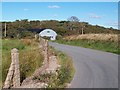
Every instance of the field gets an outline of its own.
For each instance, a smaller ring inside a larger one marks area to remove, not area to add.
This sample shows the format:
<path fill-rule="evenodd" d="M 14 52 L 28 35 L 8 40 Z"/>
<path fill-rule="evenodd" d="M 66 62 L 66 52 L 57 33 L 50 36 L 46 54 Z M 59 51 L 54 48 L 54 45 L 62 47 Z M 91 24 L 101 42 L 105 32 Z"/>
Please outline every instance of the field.
<path fill-rule="evenodd" d="M 9 69 L 11 62 L 11 51 L 13 48 L 17 48 L 19 50 L 19 54 L 20 70 L 21 82 L 27 77 L 31 75 L 32 75 L 35 70 L 35 69 L 39 68 L 42 64 L 43 60 L 44 57 L 42 56 L 38 46 L 39 46 L 37 41 L 28 39 L 20 39 L 22 40 L 16 39 L 3 39 L 2 42 L 2 80 L 3 84 L 6 78 L 7 73 Z"/>
<path fill-rule="evenodd" d="M 118 35 L 116 34 L 84 34 L 82 35 L 73 35 L 65 37 L 65 39 L 70 40 L 75 40 L 82 39 L 93 40 L 106 41 L 111 41 L 118 42 Z"/>
<path fill-rule="evenodd" d="M 85 35 L 81 35 L 75 36 L 77 35 L 65 37 L 63 39 L 57 40 L 55 41 L 59 43 L 71 45 L 84 47 L 87 48 L 95 49 L 104 51 L 113 53 L 118 54 L 120 54 L 120 50 L 119 52 L 120 49 L 118 43 L 118 35 L 114 35 L 113 33 L 113 35 L 109 34 L 83 34 Z"/>

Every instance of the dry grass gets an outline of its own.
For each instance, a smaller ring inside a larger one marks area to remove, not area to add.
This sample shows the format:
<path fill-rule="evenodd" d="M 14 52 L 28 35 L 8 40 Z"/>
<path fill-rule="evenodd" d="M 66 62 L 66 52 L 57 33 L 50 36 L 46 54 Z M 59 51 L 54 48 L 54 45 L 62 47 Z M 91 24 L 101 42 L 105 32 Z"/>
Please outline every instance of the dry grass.
<path fill-rule="evenodd" d="M 21 79 L 21 83 L 22 81 L 22 80 L 31 75 L 34 73 L 35 69 L 39 68 L 42 65 L 44 57 L 42 55 L 40 50 L 39 49 L 38 42 L 35 41 L 31 39 L 20 39 L 22 40 L 16 39 L 9 39 L 7 40 L 2 40 L 3 44 L 1 45 L 3 45 L 2 50 L 2 80 L 3 84 L 7 75 L 7 73 L 9 69 L 11 61 L 11 54 L 10 52 L 12 48 L 17 48 L 19 51 L 20 69 Z"/>
<path fill-rule="evenodd" d="M 33 40 L 27 39 L 21 39 L 22 42 L 26 45 L 31 45 L 32 41 Z"/>
<path fill-rule="evenodd" d="M 95 49 L 104 51 L 113 53 L 118 54 L 120 54 L 120 49 L 119 44 L 120 42 L 117 41 L 119 41 L 118 39 L 119 35 L 118 37 L 119 34 L 86 34 L 82 35 L 77 35 L 67 36 L 60 40 L 55 41 L 59 43 L 66 44 L 75 46 L 79 46 L 87 48 Z"/>
<path fill-rule="evenodd" d="M 85 34 L 83 35 L 74 35 L 65 37 L 64 39 L 71 40 L 84 39 L 91 40 L 95 40 L 108 41 L 113 41 L 118 42 L 118 35 L 116 34 Z"/>

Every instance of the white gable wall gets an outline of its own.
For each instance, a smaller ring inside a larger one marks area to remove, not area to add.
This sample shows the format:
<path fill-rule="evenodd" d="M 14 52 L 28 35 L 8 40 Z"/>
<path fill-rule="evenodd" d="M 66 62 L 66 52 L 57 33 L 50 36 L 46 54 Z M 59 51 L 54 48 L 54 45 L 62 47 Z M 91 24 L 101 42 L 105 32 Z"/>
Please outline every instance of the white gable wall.
<path fill-rule="evenodd" d="M 50 37 L 51 40 L 56 40 L 57 33 L 51 29 L 46 29 L 44 30 L 38 34 L 42 37 L 47 36 L 45 37 Z"/>

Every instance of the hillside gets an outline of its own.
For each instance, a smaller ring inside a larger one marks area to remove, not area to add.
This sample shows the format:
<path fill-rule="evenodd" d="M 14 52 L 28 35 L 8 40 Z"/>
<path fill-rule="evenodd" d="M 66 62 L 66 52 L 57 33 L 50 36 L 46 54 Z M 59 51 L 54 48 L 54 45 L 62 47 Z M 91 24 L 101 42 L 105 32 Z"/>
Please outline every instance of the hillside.
<path fill-rule="evenodd" d="M 13 22 L 7 22 L 2 22 L 2 32 L 3 30 L 2 34 L 4 37 L 5 27 L 5 23 L 6 23 L 6 32 L 7 30 L 6 36 L 9 38 L 24 38 L 26 37 L 33 38 L 35 33 L 39 33 L 41 31 L 46 28 L 50 28 L 56 31 L 59 35 L 63 36 L 76 35 L 80 35 L 82 32 L 83 29 L 83 33 L 86 34 L 92 33 L 96 34 L 100 33 L 109 34 L 118 34 L 120 31 L 116 29 L 111 28 L 107 28 L 100 26 L 96 25 L 94 26 L 90 24 L 87 22 L 78 22 L 62 21 L 51 20 L 41 21 L 38 20 L 34 21 L 29 21 L 26 19 L 24 20 L 17 20 Z"/>

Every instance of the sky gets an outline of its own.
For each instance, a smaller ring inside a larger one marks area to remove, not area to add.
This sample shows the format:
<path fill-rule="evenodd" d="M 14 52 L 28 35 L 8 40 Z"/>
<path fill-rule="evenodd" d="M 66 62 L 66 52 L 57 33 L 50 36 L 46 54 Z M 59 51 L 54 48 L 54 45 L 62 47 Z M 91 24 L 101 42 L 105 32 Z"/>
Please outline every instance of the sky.
<path fill-rule="evenodd" d="M 3 2 L 119 2 L 119 0 L 0 0 Z"/>
<path fill-rule="evenodd" d="M 12 21 L 24 19 L 33 20 L 67 20 L 69 17 L 74 16 L 78 17 L 79 18 L 81 22 L 87 22 L 94 25 L 98 25 L 106 27 L 109 27 L 118 28 L 118 3 L 116 2 L 2 2 L 2 21 Z"/>

